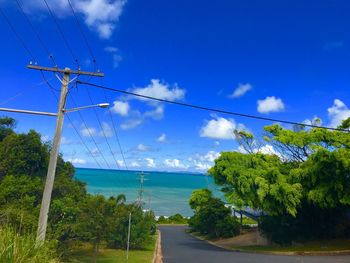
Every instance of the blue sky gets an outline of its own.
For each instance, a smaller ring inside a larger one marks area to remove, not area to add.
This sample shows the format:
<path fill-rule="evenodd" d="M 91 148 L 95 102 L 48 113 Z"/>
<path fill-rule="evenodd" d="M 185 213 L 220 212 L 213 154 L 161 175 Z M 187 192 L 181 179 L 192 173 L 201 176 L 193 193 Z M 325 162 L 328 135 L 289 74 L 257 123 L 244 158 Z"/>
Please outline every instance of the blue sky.
<path fill-rule="evenodd" d="M 301 122 L 320 117 L 325 126 L 337 126 L 342 119 L 350 116 L 350 95 L 348 91 L 350 83 L 350 50 L 349 17 L 350 1 L 343 0 L 304 1 L 300 0 L 233 1 L 145 1 L 71 0 L 77 15 L 94 53 L 99 67 L 105 74 L 104 79 L 90 79 L 94 83 L 168 99 L 252 114 Z M 217 114 L 140 100 L 86 86 L 71 90 L 66 107 L 73 107 L 72 96 L 78 105 L 90 105 L 87 89 L 96 103 L 108 101 L 113 106 L 112 111 L 127 164 L 132 169 L 205 171 L 221 151 L 240 150 L 232 134 L 233 129 L 246 129 L 257 135 L 261 134 L 263 126 L 271 123 Z M 2 33 L 0 66 L 2 79 L 0 98 L 0 107 L 53 111 L 57 111 L 57 101 L 39 73 L 25 68 L 31 59 L 2 18 L 0 22 L 0 29 Z M 119 164 L 124 167 L 108 112 L 102 109 L 96 109 L 102 125 L 101 129 L 93 110 L 81 110 L 88 131 L 77 113 L 70 113 L 70 117 L 82 137 L 100 164 L 106 169 L 102 154 L 110 167 L 117 168 L 101 131 L 103 129 Z M 42 0 L 22 1 L 26 12 L 60 67 L 76 68 L 72 58 L 46 9 Z M 66 0 L 50 0 L 49 4 L 54 11 L 75 56 L 84 70 L 95 70 Z M 24 18 L 13 1 L 1 0 L 1 6 L 40 65 L 53 66 Z M 67 119 L 65 121 L 61 151 L 66 160 L 71 160 L 77 167 L 98 167 Z M 49 117 L 8 114 L 18 120 L 17 130 L 23 133 L 33 128 L 40 132 L 45 140 L 51 140 L 54 132 L 55 120 Z M 47 79 L 58 90 L 60 85 L 54 74 L 46 74 Z M 274 152 L 270 145 L 264 145 L 261 151 Z M 90 136 L 91 133 L 102 153 L 98 152 Z"/>

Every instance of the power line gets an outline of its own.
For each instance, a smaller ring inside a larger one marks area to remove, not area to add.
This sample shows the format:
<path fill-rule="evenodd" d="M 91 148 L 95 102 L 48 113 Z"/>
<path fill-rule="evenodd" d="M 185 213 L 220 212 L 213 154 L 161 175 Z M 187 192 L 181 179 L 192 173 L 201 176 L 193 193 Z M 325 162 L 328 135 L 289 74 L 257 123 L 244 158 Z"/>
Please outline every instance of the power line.
<path fill-rule="evenodd" d="M 79 62 L 75 55 L 66 38 L 60 26 L 54 13 L 49 6 L 47 2 L 47 0 L 42 0 L 44 1 L 47 8 L 51 17 L 53 20 L 57 28 L 59 33 L 65 44 L 70 54 L 75 62 L 76 62 L 79 70 L 80 67 Z"/>
<path fill-rule="evenodd" d="M 26 44 L 17 32 L 9 19 L 6 15 L 2 8 L 0 8 L 0 12 L 6 22 L 9 26 L 12 31 L 16 37 L 17 39 L 28 54 L 34 63 L 35 62 L 36 62 L 35 58 L 30 50 Z"/>
<path fill-rule="evenodd" d="M 21 3 L 20 4 L 20 0 L 16 0 L 17 5 L 22 14 L 25 18 L 31 29 L 34 33 L 36 36 L 39 42 L 48 56 L 48 58 L 50 58 L 54 65 L 55 66 L 57 67 L 57 64 L 53 56 L 43 41 L 38 32 L 35 28 L 33 24 L 30 20 L 28 16 L 25 12 Z"/>
<path fill-rule="evenodd" d="M 95 145 L 96 148 L 99 153 L 106 164 L 106 165 L 110 170 L 110 167 L 102 152 L 98 146 L 98 145 L 92 134 L 85 121 L 80 111 L 77 111 L 78 114 L 87 132 Z M 69 93 L 70 96 L 74 105 L 74 107 L 77 107 L 77 105 L 72 95 Z"/>
<path fill-rule="evenodd" d="M 135 93 L 118 89 L 108 87 L 100 85 L 82 81 L 78 80 L 76 84 L 82 84 L 99 88 L 112 91 L 118 92 L 123 94 L 130 95 L 151 100 L 153 100 L 181 106 L 202 110 L 214 112 L 231 115 L 260 120 L 276 122 L 301 126 L 331 130 L 346 132 L 350 132 L 349 130 L 339 128 L 335 128 L 323 126 L 319 126 L 311 124 L 308 124 L 280 119 L 276 119 L 265 117 L 254 115 L 247 114 L 236 112 L 207 107 L 186 103 L 178 102 L 154 97 Z"/>
<path fill-rule="evenodd" d="M 103 127 L 99 117 L 95 108 L 93 108 L 93 110 L 95 114 L 97 120 L 101 129 L 102 134 L 107 144 L 113 158 L 118 168 L 119 170 L 120 168 L 120 167 L 118 162 L 115 157 L 114 153 L 108 141 L 105 131 L 104 127 Z M 94 104 L 94 103 L 92 99 L 91 95 L 88 89 L 87 90 L 88 96 L 90 101 L 93 106 Z"/>
<path fill-rule="evenodd" d="M 91 47 L 87 38 L 79 21 L 75 11 L 72 5 L 70 0 L 68 0 L 69 5 L 73 15 L 75 19 L 75 21 L 86 46 L 90 55 L 92 59 L 93 64 L 96 65 L 97 65 L 96 59 L 93 52 Z"/>
<path fill-rule="evenodd" d="M 84 141 L 78 130 L 69 116 L 70 115 L 66 115 L 68 120 L 78 136 L 80 140 L 90 154 L 91 156 L 94 160 L 98 166 L 98 167 L 102 169 L 102 167 L 95 157 L 91 150 L 90 149 Z M 45 79 L 50 89 L 50 90 L 56 99 L 57 101 L 58 99 L 58 97 L 52 88 L 51 84 L 48 83 L 46 79 Z"/>
<path fill-rule="evenodd" d="M 22 96 L 24 94 L 30 90 L 31 90 L 37 87 L 47 83 L 48 81 L 48 80 L 44 80 L 42 81 L 41 82 L 34 85 L 33 85 L 25 90 L 20 92 L 15 95 L 11 97 L 6 99 L 6 100 L 0 102 L 0 105 L 6 104 L 11 101 L 12 101 L 18 97 Z M 50 80 L 53 79 L 52 77 L 51 79 L 48 79 Z"/>
<path fill-rule="evenodd" d="M 111 112 L 110 108 L 109 106 L 108 110 L 112 125 L 117 142 L 120 152 L 122 156 L 123 160 L 126 170 L 129 170 L 127 165 L 123 150 L 121 146 L 121 144 L 119 138 L 119 137 L 115 123 Z M 106 94 L 105 90 L 104 92 L 103 90 L 104 94 L 105 100 L 108 101 Z"/>

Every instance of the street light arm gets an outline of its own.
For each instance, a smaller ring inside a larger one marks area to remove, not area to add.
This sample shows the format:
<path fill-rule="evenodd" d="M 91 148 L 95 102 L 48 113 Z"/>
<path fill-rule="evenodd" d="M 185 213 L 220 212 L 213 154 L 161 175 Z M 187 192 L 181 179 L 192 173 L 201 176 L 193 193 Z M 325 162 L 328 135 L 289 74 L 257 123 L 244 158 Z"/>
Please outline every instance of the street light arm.
<path fill-rule="evenodd" d="M 99 104 L 91 105 L 78 107 L 70 109 L 63 109 L 63 112 L 66 113 L 74 112 L 80 110 L 90 108 L 96 107 L 105 108 L 109 107 L 110 104 L 108 103 L 101 103 Z"/>
<path fill-rule="evenodd" d="M 38 111 L 24 110 L 18 109 L 4 108 L 0 108 L 0 111 L 10 112 L 19 113 L 23 113 L 37 115 L 53 116 L 57 116 L 57 114 L 56 113 L 44 112 Z"/>

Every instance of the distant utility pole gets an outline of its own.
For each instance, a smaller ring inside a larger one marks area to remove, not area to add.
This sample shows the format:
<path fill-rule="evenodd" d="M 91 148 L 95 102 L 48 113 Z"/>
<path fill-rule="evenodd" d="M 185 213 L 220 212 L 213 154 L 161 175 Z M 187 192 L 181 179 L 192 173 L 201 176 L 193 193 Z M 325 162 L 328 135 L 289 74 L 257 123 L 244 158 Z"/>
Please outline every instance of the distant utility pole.
<path fill-rule="evenodd" d="M 57 162 L 57 158 L 59 150 L 59 146 L 61 138 L 64 118 L 66 100 L 68 92 L 68 86 L 70 82 L 70 77 L 72 74 L 77 75 L 86 75 L 90 76 L 103 77 L 104 75 L 103 73 L 95 72 L 88 72 L 77 70 L 71 70 L 68 68 L 62 69 L 55 67 L 51 68 L 33 65 L 26 66 L 30 69 L 58 73 L 63 73 L 63 78 L 64 79 L 60 80 L 62 85 L 61 90 L 58 109 L 57 113 L 56 128 L 51 151 L 45 186 L 43 194 L 39 218 L 36 241 L 37 245 L 41 245 L 45 240 L 47 224 L 49 209 L 55 176 Z"/>
<path fill-rule="evenodd" d="M 138 202 L 139 206 L 142 206 L 143 204 L 144 187 L 144 181 L 148 179 L 146 179 L 144 178 L 145 174 L 142 170 L 142 172 L 138 174 L 141 176 L 139 177 L 140 183 L 139 194 L 138 198 Z"/>
<path fill-rule="evenodd" d="M 127 245 L 127 251 L 126 258 L 128 261 L 129 255 L 130 239 L 131 229 L 131 212 L 129 212 L 129 217 L 128 226 L 128 230 Z"/>

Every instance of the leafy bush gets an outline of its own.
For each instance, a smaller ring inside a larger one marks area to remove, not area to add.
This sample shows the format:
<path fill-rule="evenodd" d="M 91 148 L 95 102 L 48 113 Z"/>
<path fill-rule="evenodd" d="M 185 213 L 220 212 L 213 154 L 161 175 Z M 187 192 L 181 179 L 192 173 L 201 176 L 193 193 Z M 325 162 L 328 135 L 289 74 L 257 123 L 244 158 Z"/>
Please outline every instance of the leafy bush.
<path fill-rule="evenodd" d="M 55 244 L 52 242 L 47 242 L 41 246 L 37 247 L 35 245 L 35 236 L 31 234 L 25 234 L 21 235 L 12 227 L 8 226 L 4 226 L 0 228 L 0 262 L 13 263 L 21 262 L 44 263 L 52 263 L 59 262 L 58 258 L 55 251 Z"/>
<path fill-rule="evenodd" d="M 214 198 L 209 190 L 205 191 L 197 190 L 193 192 L 190 200 L 200 200 L 203 199 L 195 195 L 200 195 L 204 194 L 206 198 L 206 202 L 197 202 L 196 204 L 192 203 L 191 207 L 195 210 L 195 214 L 190 218 L 189 223 L 191 230 L 207 236 L 210 238 L 216 238 L 223 237 L 225 238 L 234 236 L 239 234 L 240 229 L 240 225 L 236 218 L 231 216 L 231 212 L 229 208 L 225 207 L 224 202 L 217 198 Z"/>

